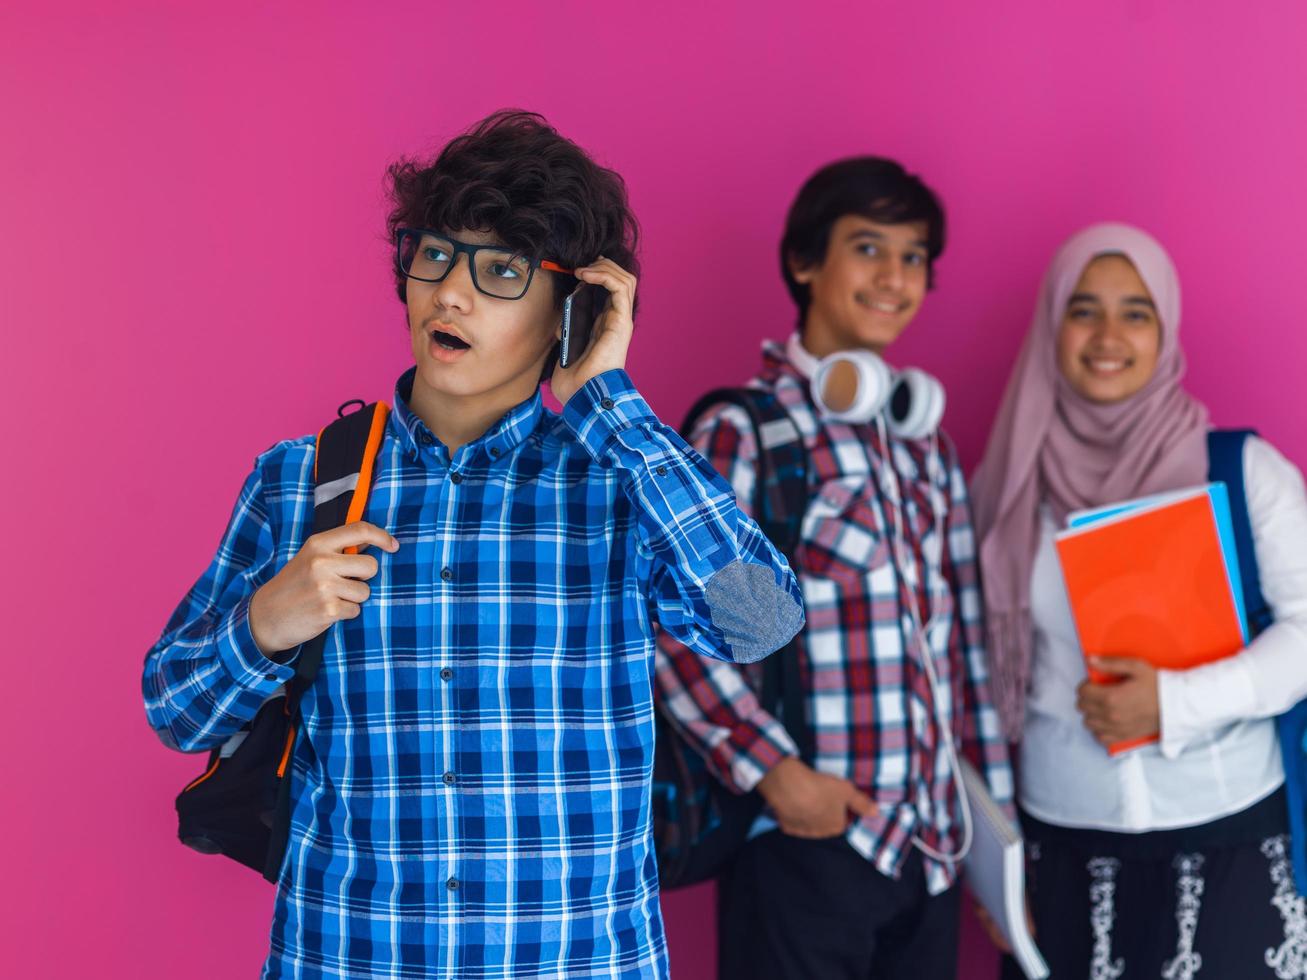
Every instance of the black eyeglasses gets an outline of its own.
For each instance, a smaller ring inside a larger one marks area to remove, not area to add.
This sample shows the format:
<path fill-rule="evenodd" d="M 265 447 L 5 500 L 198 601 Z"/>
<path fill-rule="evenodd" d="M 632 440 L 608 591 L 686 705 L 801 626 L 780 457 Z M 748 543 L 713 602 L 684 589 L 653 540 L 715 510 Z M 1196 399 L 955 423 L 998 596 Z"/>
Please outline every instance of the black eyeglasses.
<path fill-rule="evenodd" d="M 553 262 L 530 258 L 501 245 L 475 245 L 464 243 L 430 230 L 400 228 L 397 233 L 396 267 L 408 278 L 424 282 L 438 283 L 448 276 L 453 269 L 461 252 L 467 254 L 473 285 L 478 291 L 491 297 L 510 300 L 520 299 L 527 292 L 536 269 L 571 275 L 573 271 Z"/>

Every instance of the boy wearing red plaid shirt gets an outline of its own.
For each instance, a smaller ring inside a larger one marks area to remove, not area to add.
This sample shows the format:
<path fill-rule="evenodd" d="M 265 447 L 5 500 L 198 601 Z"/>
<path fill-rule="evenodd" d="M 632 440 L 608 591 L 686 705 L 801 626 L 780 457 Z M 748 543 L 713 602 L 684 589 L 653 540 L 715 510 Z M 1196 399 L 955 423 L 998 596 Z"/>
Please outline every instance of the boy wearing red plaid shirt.
<path fill-rule="evenodd" d="M 937 429 L 944 391 L 923 372 L 893 373 L 879 357 L 915 319 L 944 243 L 944 213 L 930 188 L 893 161 L 866 156 L 827 165 L 805 184 L 790 210 L 781 247 L 782 274 L 799 311 L 798 330 L 785 344 L 765 344 L 762 371 L 749 384 L 772 395 L 796 425 L 807 451 L 809 499 L 794 560 L 807 611 L 807 624 L 796 641 L 805 717 L 783 720 L 759 700 L 762 666 L 709 662 L 664 634 L 659 638 L 658 690 L 677 727 L 729 790 L 760 793 L 766 805 L 739 854 L 719 880 L 719 971 L 721 978 L 926 979 L 956 976 L 959 854 L 966 844 L 955 744 L 977 763 L 998 803 L 1010 807 L 1013 788 L 1006 747 L 988 691 L 981 607 L 966 485 L 952 442 Z M 759 447 L 747 414 L 735 405 L 719 405 L 703 414 L 690 440 L 732 484 L 740 502 L 752 501 Z M 796 746 L 805 740 L 813 746 L 806 759 Z"/>

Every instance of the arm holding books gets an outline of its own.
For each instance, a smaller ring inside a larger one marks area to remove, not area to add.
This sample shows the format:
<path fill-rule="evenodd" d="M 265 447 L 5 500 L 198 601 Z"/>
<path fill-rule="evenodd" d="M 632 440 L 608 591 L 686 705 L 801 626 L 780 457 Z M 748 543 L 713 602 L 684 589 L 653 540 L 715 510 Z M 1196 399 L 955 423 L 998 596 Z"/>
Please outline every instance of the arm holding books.
<path fill-rule="evenodd" d="M 1173 758 L 1199 736 L 1239 720 L 1274 717 L 1307 695 L 1307 496 L 1300 471 L 1265 440 L 1251 437 L 1246 444 L 1244 461 L 1246 493 L 1263 593 L 1276 621 L 1235 656 L 1186 671 L 1159 671 L 1158 686 L 1163 754 Z"/>

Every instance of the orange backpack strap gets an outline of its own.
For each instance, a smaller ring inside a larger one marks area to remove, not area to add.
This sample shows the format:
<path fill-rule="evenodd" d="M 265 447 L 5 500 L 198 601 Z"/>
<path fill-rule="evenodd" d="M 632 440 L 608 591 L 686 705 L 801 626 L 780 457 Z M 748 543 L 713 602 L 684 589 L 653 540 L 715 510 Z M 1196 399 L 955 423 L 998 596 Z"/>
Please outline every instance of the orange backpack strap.
<path fill-rule="evenodd" d="M 370 491 L 374 466 L 389 414 L 389 408 L 384 402 L 376 402 L 350 414 L 343 414 L 321 431 L 316 442 L 314 473 L 314 534 L 360 520 L 364 511 Z"/>

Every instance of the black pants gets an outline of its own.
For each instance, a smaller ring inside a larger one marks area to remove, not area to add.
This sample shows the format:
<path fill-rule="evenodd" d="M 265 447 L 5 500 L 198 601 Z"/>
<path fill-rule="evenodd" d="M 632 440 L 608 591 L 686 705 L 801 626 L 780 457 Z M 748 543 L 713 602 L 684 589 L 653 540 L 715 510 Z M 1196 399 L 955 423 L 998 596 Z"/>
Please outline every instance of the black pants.
<path fill-rule="evenodd" d="M 957 886 L 933 898 L 927 893 L 922 859 L 914 849 L 898 882 L 885 876 L 840 838 L 815 841 L 796 838 L 774 831 L 749 841 L 719 883 L 719 977 L 724 980 L 952 980 L 956 977 L 959 902 Z"/>
<path fill-rule="evenodd" d="M 1292 880 L 1283 797 L 1277 794 L 1244 812 L 1200 828 L 1132 835 L 1053 828 L 1024 817 L 1029 855 L 1028 884 L 1037 942 L 1051 970 L 1051 980 L 1251 980 L 1307 977 L 1307 909 Z M 1010 961 L 1004 961 L 1002 980 L 1021 980 L 1023 973 Z"/>

